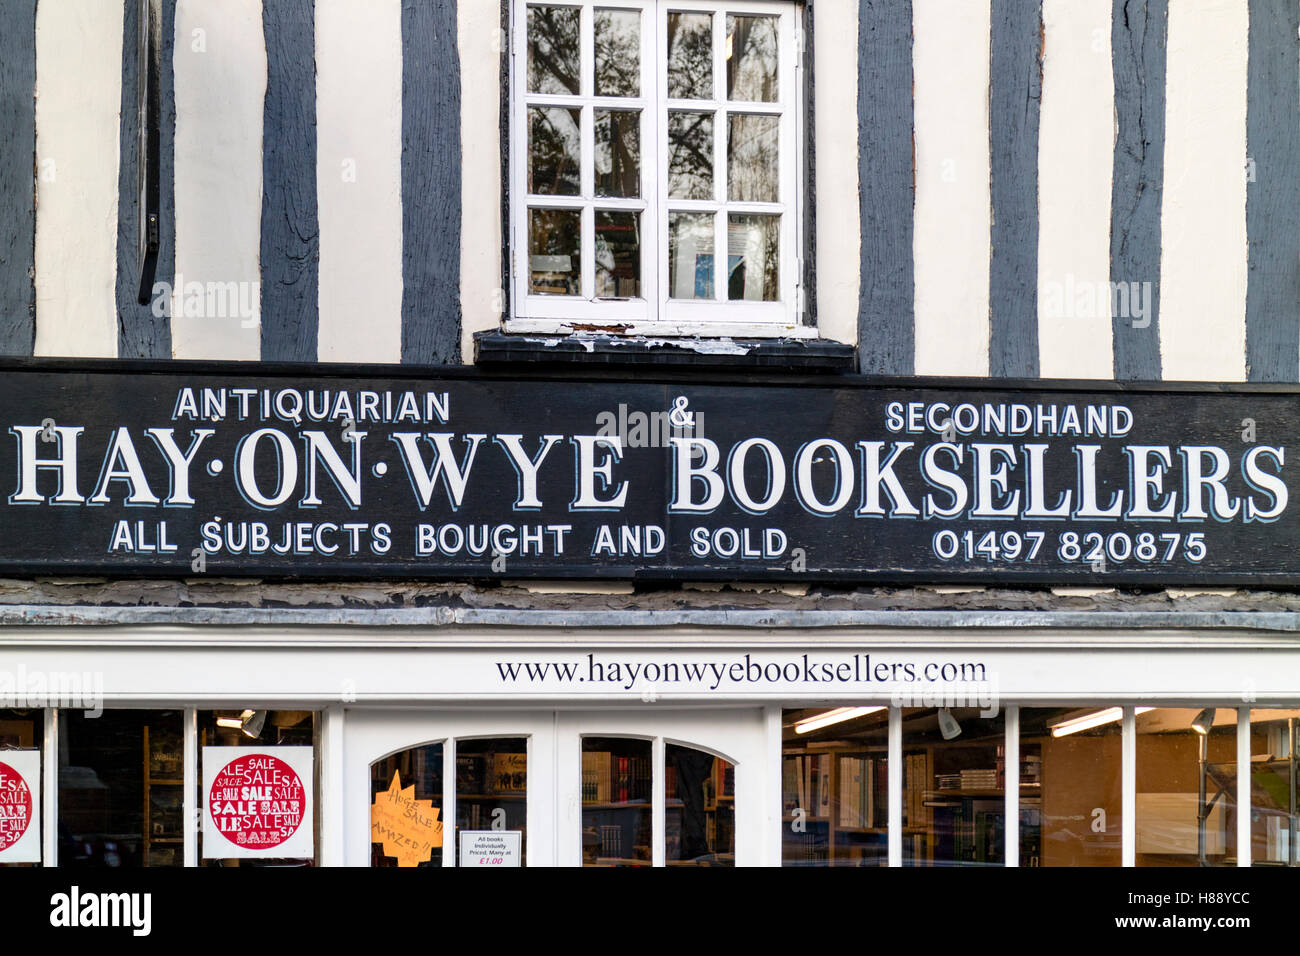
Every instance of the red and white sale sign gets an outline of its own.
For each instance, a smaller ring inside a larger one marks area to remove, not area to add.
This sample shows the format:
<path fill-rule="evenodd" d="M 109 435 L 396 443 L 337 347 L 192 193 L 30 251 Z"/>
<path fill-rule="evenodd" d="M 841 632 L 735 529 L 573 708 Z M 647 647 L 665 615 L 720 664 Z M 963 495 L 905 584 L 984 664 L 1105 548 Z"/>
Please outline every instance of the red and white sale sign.
<path fill-rule="evenodd" d="M 314 854 L 312 810 L 313 754 L 312 747 L 284 747 L 255 748 L 203 747 L 204 802 L 203 858 L 311 858 Z"/>
<path fill-rule="evenodd" d="M 40 795 L 40 752 L 35 750 L 0 751 L 0 862 L 41 862 Z"/>

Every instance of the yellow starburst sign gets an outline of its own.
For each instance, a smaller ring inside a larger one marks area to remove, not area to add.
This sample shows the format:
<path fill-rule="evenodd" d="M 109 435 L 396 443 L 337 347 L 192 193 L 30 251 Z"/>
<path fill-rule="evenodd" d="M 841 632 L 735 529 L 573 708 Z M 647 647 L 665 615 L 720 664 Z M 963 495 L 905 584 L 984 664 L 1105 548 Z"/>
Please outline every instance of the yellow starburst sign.
<path fill-rule="evenodd" d="M 382 844 L 384 855 L 397 858 L 399 867 L 413 867 L 430 860 L 433 848 L 443 846 L 443 823 L 439 818 L 439 809 L 434 807 L 431 800 L 416 800 L 414 785 L 402 789 L 399 772 L 395 772 L 389 789 L 375 796 L 371 814 L 372 840 Z"/>

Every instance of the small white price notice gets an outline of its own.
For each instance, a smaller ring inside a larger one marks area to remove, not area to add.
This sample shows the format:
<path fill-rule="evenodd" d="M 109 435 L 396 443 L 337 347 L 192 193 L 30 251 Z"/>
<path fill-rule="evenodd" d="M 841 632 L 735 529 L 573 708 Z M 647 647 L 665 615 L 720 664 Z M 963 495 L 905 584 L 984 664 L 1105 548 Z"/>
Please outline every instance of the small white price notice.
<path fill-rule="evenodd" d="M 522 865 L 521 845 L 522 841 L 522 830 L 507 830 L 497 831 L 461 831 L 460 836 L 460 866 L 468 868 L 487 868 L 518 867 Z"/>

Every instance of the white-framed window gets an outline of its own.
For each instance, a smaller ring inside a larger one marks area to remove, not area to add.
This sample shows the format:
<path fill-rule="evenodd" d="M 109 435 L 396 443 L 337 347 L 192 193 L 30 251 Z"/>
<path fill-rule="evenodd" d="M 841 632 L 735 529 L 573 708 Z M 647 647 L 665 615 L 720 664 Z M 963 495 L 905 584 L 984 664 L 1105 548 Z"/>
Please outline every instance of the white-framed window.
<path fill-rule="evenodd" d="M 801 54 L 800 4 L 792 0 L 713 2 L 700 0 L 512 0 L 510 189 L 512 307 L 506 331 L 560 334 L 586 329 L 656 335 L 816 336 L 801 320 Z"/>

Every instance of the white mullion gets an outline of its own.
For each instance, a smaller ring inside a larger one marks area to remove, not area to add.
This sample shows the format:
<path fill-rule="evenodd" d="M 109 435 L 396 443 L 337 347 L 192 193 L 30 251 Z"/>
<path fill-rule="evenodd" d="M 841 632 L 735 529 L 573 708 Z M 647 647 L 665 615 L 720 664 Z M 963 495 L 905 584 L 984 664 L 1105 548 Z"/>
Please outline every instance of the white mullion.
<path fill-rule="evenodd" d="M 659 121 L 657 76 L 659 71 L 658 21 L 653 7 L 648 10 L 641 5 L 638 18 L 641 59 L 640 66 L 640 99 L 642 103 L 639 126 L 640 134 L 640 194 L 643 204 L 638 227 L 640 267 L 640 298 L 645 304 L 647 320 L 655 316 L 655 304 L 658 300 L 658 252 L 657 199 L 660 186 L 658 156 L 666 151 L 666 123 L 661 126 Z"/>
<path fill-rule="evenodd" d="M 201 793 L 202 781 L 199 775 L 199 755 L 197 721 L 197 709 L 187 707 L 183 712 L 182 743 L 182 771 L 183 791 L 182 800 L 183 822 L 183 867 L 194 867 L 199 865 L 198 849 L 198 839 L 200 828 Z"/>
<path fill-rule="evenodd" d="M 580 89 L 583 99 L 580 127 L 580 169 L 581 195 L 585 202 L 581 217 L 580 232 L 580 297 L 591 302 L 595 296 L 595 222 L 594 207 L 595 187 L 594 86 L 595 56 L 594 49 L 594 8 L 590 3 L 581 6 L 580 23 Z"/>
<path fill-rule="evenodd" d="M 655 23 L 656 49 L 662 48 L 663 62 L 654 64 L 654 88 L 656 92 L 654 114 L 656 152 L 655 163 L 658 173 L 657 181 L 659 186 L 655 199 L 658 220 L 655 226 L 655 270 L 657 289 L 655 297 L 656 310 L 648 319 L 660 321 L 666 318 L 669 300 L 671 296 L 669 252 L 670 223 L 669 198 L 669 162 L 668 115 L 670 110 L 667 81 L 667 6 L 655 4 Z"/>
<path fill-rule="evenodd" d="M 1250 707 L 1236 709 L 1236 735 L 1237 825 L 1237 867 L 1250 867 L 1252 863 L 1251 820 L 1252 775 L 1251 768 Z"/>
<path fill-rule="evenodd" d="M 512 31 L 511 84 L 511 195 L 508 199 L 511 211 L 511 231 L 513 242 L 512 308 L 517 314 L 524 311 L 530 280 L 530 255 L 529 210 L 525 195 L 527 191 L 528 144 L 527 127 L 527 52 L 526 37 L 527 23 L 526 8 L 512 2 L 510 26 Z"/>
<path fill-rule="evenodd" d="M 1121 772 L 1121 807 L 1122 867 L 1136 867 L 1136 723 L 1134 707 L 1130 705 L 1122 707 Z"/>
<path fill-rule="evenodd" d="M 887 861 L 889 867 L 901 867 L 903 863 L 903 714 L 901 707 L 890 707 L 888 714 L 887 784 L 888 789 L 887 838 Z"/>
<path fill-rule="evenodd" d="M 726 61 L 726 11 L 718 8 L 712 16 L 714 52 L 714 99 L 720 105 L 714 114 L 714 177 L 715 199 L 722 207 L 715 215 L 714 302 L 728 301 L 729 233 L 726 206 L 729 196 L 728 165 L 728 127 Z"/>
<path fill-rule="evenodd" d="M 443 852 L 442 867 L 447 868 L 456 866 L 457 843 L 456 824 L 456 738 L 449 736 L 444 743 L 443 768 L 442 780 L 443 798 L 442 816 L 443 822 Z"/>
<path fill-rule="evenodd" d="M 540 194 L 528 194 L 525 198 L 526 203 L 530 208 L 553 209 L 566 209 L 573 210 L 580 209 L 587 203 L 581 196 L 564 196 Z"/>
<path fill-rule="evenodd" d="M 58 711 L 51 706 L 43 710 L 41 769 L 42 867 L 54 867 L 58 865 L 58 772 L 59 730 Z"/>
<path fill-rule="evenodd" d="M 800 217 L 795 199 L 798 194 L 798 161 L 803 152 L 796 123 L 799 84 L 798 63 L 800 58 L 796 46 L 799 33 L 795 10 L 781 14 L 778 23 L 778 42 L 777 60 L 780 115 L 778 121 L 779 200 L 781 209 L 779 252 L 781 258 L 778 274 L 778 297 L 797 320 L 798 310 Z"/>
<path fill-rule="evenodd" d="M 666 751 L 664 737 L 655 736 L 652 742 L 652 867 L 664 867 L 666 863 Z"/>
<path fill-rule="evenodd" d="M 1019 723 L 1020 709 L 1018 705 L 1007 705 L 1004 728 L 1004 787 L 1005 809 L 1005 838 L 1004 861 L 1006 866 L 1019 867 L 1019 848 L 1020 742 Z"/>

